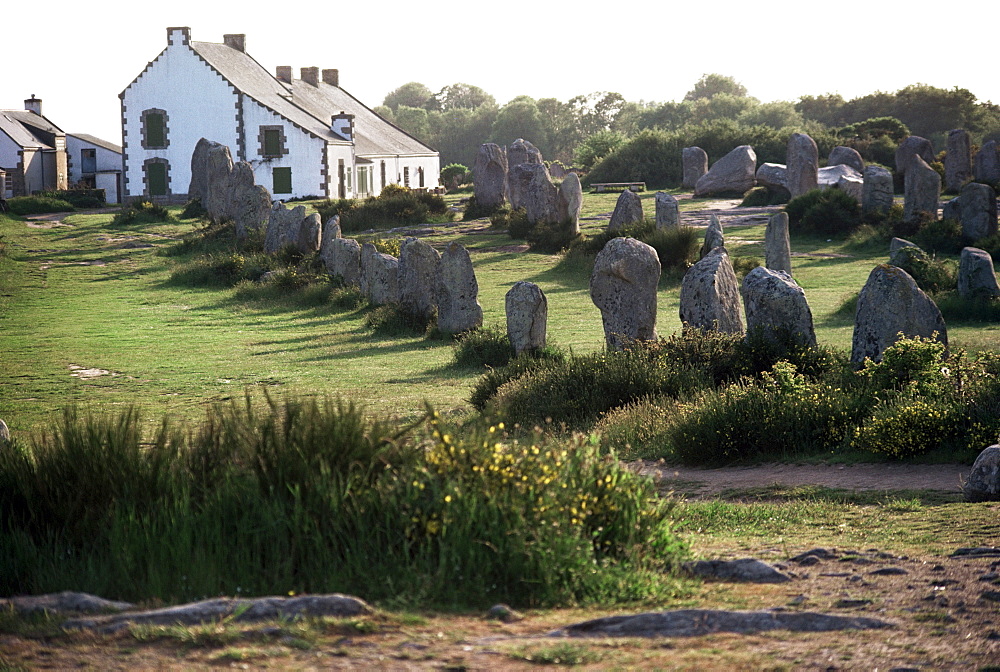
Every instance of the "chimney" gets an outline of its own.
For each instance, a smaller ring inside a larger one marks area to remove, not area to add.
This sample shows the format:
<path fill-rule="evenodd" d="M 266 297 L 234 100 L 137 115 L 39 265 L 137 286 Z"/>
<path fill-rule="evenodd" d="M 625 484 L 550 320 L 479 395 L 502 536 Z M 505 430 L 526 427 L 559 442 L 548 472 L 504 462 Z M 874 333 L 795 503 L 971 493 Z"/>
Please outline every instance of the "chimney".
<path fill-rule="evenodd" d="M 332 86 L 339 87 L 339 69 L 322 69 L 322 79 L 324 83 Z"/>
<path fill-rule="evenodd" d="M 331 130 L 347 140 L 353 141 L 354 137 L 354 123 L 355 115 L 346 113 L 342 111 L 337 115 L 333 115 L 331 119 Z"/>
<path fill-rule="evenodd" d="M 245 52 L 245 42 L 246 38 L 245 34 L 224 34 L 224 44 L 229 47 L 241 52 Z"/>
<path fill-rule="evenodd" d="M 314 86 L 318 86 L 319 82 L 319 67 L 307 67 L 305 68 L 301 68 L 301 80 Z"/>
<path fill-rule="evenodd" d="M 190 27 L 167 27 L 168 39 L 168 46 L 177 45 L 187 45 L 190 41 Z"/>
<path fill-rule="evenodd" d="M 24 101 L 25 110 L 32 112 L 40 116 L 42 115 L 42 100 L 36 98 L 34 94 L 32 94 L 31 98 Z"/>
<path fill-rule="evenodd" d="M 292 77 L 292 66 L 276 66 L 276 78 L 280 81 L 291 85 Z"/>

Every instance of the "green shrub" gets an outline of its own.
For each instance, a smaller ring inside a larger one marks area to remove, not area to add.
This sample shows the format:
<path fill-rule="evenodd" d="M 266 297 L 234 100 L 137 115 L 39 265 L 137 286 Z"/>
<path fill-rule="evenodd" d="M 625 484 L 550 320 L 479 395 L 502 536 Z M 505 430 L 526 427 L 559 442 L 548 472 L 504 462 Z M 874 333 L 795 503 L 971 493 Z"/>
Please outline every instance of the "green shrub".
<path fill-rule="evenodd" d="M 208 213 L 202 203 L 200 198 L 196 198 L 188 201 L 185 205 L 179 217 L 182 219 L 197 219 L 206 217 Z"/>
<path fill-rule="evenodd" d="M 826 235 L 845 235 L 850 233 L 861 224 L 860 205 L 854 197 L 839 189 L 829 188 L 827 189 L 815 189 L 790 200 L 785 209 L 789 217 L 789 226 L 791 231 L 801 231 Z"/>
<path fill-rule="evenodd" d="M 505 329 L 495 325 L 469 331 L 459 336 L 456 340 L 454 358 L 457 365 L 465 367 L 489 367 L 493 368 L 505 366 L 514 358 L 514 351 Z"/>
<path fill-rule="evenodd" d="M 385 336 L 425 335 L 436 326 L 436 315 L 427 316 L 423 315 L 416 315 L 404 310 L 398 304 L 385 304 L 374 308 L 365 315 L 363 322 L 364 327 L 372 331 L 374 335 Z"/>
<path fill-rule="evenodd" d="M 11 198 L 6 202 L 11 213 L 21 216 L 65 212 L 70 212 L 75 210 L 74 206 L 65 200 L 42 196 L 20 196 Z"/>
<path fill-rule="evenodd" d="M 443 167 L 440 172 L 440 179 L 442 184 L 447 188 L 452 189 L 466 183 L 471 180 L 471 173 L 467 167 L 458 163 L 452 163 Z"/>
<path fill-rule="evenodd" d="M 949 400 L 905 397 L 901 399 L 882 400 L 876 407 L 873 413 L 855 430 L 851 439 L 850 447 L 855 449 L 896 458 L 903 458 L 926 454 L 939 448 L 953 445 L 965 431 L 967 422 L 961 407 Z"/>
<path fill-rule="evenodd" d="M 912 237 L 914 242 L 926 251 L 947 254 L 957 254 L 971 242 L 964 238 L 961 225 L 957 220 L 947 219 L 932 219 L 922 223 Z"/>
<path fill-rule="evenodd" d="M 954 289 L 957 284 L 957 270 L 952 262 L 929 257 L 919 248 L 913 247 L 905 247 L 898 250 L 893 258 L 897 263 L 896 265 L 909 273 L 920 288 L 927 292 L 939 292 Z"/>
<path fill-rule="evenodd" d="M 934 300 L 948 325 L 954 322 L 965 323 L 1000 323 L 1000 298 L 985 296 L 961 297 L 956 290 L 935 295 Z"/>
<path fill-rule="evenodd" d="M 786 204 L 789 200 L 789 194 L 783 191 L 775 190 L 762 186 L 751 188 L 744 196 L 739 207 L 762 207 Z"/>
<path fill-rule="evenodd" d="M 535 225 L 528 220 L 526 211 L 523 207 L 511 210 L 507 209 L 499 212 L 491 217 L 491 228 L 506 229 L 510 238 L 517 240 L 525 240 Z"/>
<path fill-rule="evenodd" d="M 92 189 L 79 188 L 71 189 L 39 192 L 36 196 L 46 197 L 68 202 L 76 208 L 103 208 L 106 204 L 106 197 L 104 189 Z"/>
<path fill-rule="evenodd" d="M 890 390 L 897 392 L 909 391 L 916 395 L 929 396 L 941 396 L 952 390 L 946 363 L 946 346 L 935 339 L 914 336 L 901 338 L 885 349 L 879 362 L 866 361 L 859 375 L 868 382 L 874 391 Z"/>
<path fill-rule="evenodd" d="M 399 238 L 384 239 L 379 236 L 375 236 L 364 242 L 371 243 L 379 253 L 387 254 L 394 257 L 398 258 L 400 254 L 402 242 Z"/>
<path fill-rule="evenodd" d="M 670 453 L 666 433 L 682 405 L 679 401 L 666 397 L 639 399 L 638 400 L 607 412 L 595 425 L 594 430 L 601 438 L 601 445 L 606 450 L 615 452 L 625 460 L 660 458 Z"/>
<path fill-rule="evenodd" d="M 701 242 L 701 230 L 685 226 L 657 229 L 653 221 L 645 220 L 644 222 L 625 227 L 616 231 L 604 230 L 596 234 L 578 238 L 571 244 L 570 251 L 573 255 L 596 256 L 611 239 L 619 237 L 631 237 L 647 244 L 656 250 L 661 266 L 661 272 L 667 275 L 683 274 L 696 259 Z"/>
<path fill-rule="evenodd" d="M 559 223 L 539 222 L 527 232 L 526 237 L 532 250 L 538 252 L 546 254 L 556 254 L 570 247 L 574 241 L 580 238 L 581 234 L 572 230 L 572 227 L 565 223 Z"/>
<path fill-rule="evenodd" d="M 391 184 L 386 186 L 377 197 L 371 197 L 361 201 L 350 199 L 329 200 L 315 205 L 324 222 L 335 215 L 339 215 L 341 228 L 344 233 L 350 233 L 373 229 L 381 229 L 419 224 L 435 221 L 440 222 L 450 221 L 454 218 L 442 196 L 424 192 L 415 192 L 400 186 Z"/>
<path fill-rule="evenodd" d="M 492 368 L 479 378 L 473 386 L 469 402 L 477 411 L 483 411 L 488 403 L 496 396 L 498 390 L 504 385 L 509 382 L 538 369 L 557 367 L 565 361 L 565 356 L 559 349 L 549 346 L 540 352 L 524 352 L 504 365 Z"/>
<path fill-rule="evenodd" d="M 463 213 L 462 221 L 469 221 L 489 217 L 492 221 L 493 216 L 510 208 L 506 204 L 496 207 L 491 207 L 483 205 L 479 205 L 474 195 L 467 200 Z"/>
<path fill-rule="evenodd" d="M 114 217 L 111 224 L 118 227 L 131 226 L 175 221 L 175 219 L 164 206 L 143 200 L 136 200 L 120 210 Z"/>

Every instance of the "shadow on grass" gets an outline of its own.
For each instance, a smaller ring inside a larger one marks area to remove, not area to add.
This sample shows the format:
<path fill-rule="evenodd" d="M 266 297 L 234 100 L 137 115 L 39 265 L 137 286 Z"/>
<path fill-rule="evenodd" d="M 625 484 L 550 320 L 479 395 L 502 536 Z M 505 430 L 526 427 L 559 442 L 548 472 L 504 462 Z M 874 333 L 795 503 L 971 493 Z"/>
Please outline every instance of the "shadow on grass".
<path fill-rule="evenodd" d="M 756 502 L 814 501 L 837 504 L 850 504 L 862 506 L 881 506 L 901 511 L 914 509 L 920 506 L 932 506 L 959 502 L 963 501 L 962 494 L 957 489 L 953 492 L 933 490 L 904 489 L 900 490 L 863 491 L 834 488 L 817 485 L 790 486 L 774 484 L 767 486 L 761 486 L 746 488 L 730 488 L 719 493 L 719 499 L 731 501 Z"/>

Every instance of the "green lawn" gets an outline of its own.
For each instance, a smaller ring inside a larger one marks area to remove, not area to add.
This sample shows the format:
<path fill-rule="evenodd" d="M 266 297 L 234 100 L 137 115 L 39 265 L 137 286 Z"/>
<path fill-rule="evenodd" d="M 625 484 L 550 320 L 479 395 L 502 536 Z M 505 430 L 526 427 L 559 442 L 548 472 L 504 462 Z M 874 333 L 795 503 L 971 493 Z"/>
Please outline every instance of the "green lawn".
<path fill-rule="evenodd" d="M 149 423 L 168 413 L 190 420 L 199 419 L 206 404 L 266 388 L 280 394 L 343 395 L 376 410 L 411 416 L 427 401 L 443 411 L 468 410 L 465 400 L 478 371 L 453 367 L 450 343 L 420 338 L 377 338 L 362 327 L 365 310 L 339 312 L 327 305 L 305 307 L 274 302 L 244 303 L 235 300 L 236 289 L 193 289 L 168 282 L 178 259 L 160 253 L 199 225 L 194 220 L 123 228 L 111 226 L 112 214 L 70 214 L 62 227 L 30 228 L 25 222 L 0 216 L 0 235 L 6 251 L 0 262 L 0 415 L 16 431 L 39 430 L 68 403 L 103 410 L 135 404 L 145 409 Z M 457 239 L 472 251 L 486 324 L 504 324 L 503 295 L 519 279 L 538 283 L 549 297 L 549 341 L 579 353 L 604 347 L 600 313 L 589 299 L 587 263 L 559 263 L 561 257 L 503 250 L 517 242 L 474 223 L 441 228 L 429 240 L 435 244 Z M 850 252 L 842 242 L 810 237 L 793 239 L 794 274 L 809 298 L 820 343 L 849 349 L 852 330 L 851 318 L 835 314 L 843 300 L 860 289 L 874 265 L 885 261 L 885 254 Z M 950 325 L 950 343 L 973 350 L 996 346 L 998 325 Z M 664 336 L 678 330 L 679 281 L 662 281 L 659 296 L 658 332 Z M 762 257 L 763 225 L 728 228 L 730 254 Z M 583 232 L 597 232 L 614 207 L 617 194 L 585 195 Z M 71 366 L 111 372 L 94 378 L 75 377 Z M 652 216 L 652 191 L 641 194 L 648 216 Z M 682 201 L 683 211 L 707 203 Z"/>

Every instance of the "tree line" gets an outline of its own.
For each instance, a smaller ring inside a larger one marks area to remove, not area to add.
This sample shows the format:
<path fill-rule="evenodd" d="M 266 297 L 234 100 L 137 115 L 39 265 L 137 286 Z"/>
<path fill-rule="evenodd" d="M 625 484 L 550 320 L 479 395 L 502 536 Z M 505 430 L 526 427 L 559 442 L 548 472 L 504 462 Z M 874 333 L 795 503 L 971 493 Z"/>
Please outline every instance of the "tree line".
<path fill-rule="evenodd" d="M 738 144 L 752 144 L 760 161 L 784 162 L 784 143 L 792 132 L 808 132 L 822 149 L 841 144 L 855 147 L 868 160 L 891 166 L 891 156 L 900 139 L 912 134 L 926 137 L 941 151 L 949 129 L 966 128 L 976 144 L 1000 138 L 1000 105 L 978 101 L 970 91 L 961 88 L 945 89 L 917 83 L 891 93 L 878 91 L 848 101 L 838 94 L 804 95 L 797 101 L 761 102 L 733 77 L 712 73 L 704 75 L 679 102 L 630 102 L 617 92 L 598 92 L 576 96 L 567 101 L 519 96 L 502 106 L 484 89 L 467 83 L 452 84 L 435 93 L 419 82 L 409 82 L 390 92 L 374 111 L 440 152 L 442 166 L 454 163 L 472 166 L 480 143 L 493 142 L 507 146 L 519 136 L 529 140 L 541 150 L 546 159 L 608 174 L 608 178 L 645 180 L 656 186 L 669 186 L 676 176 L 669 169 L 635 177 L 619 174 L 625 157 L 614 155 L 633 145 L 666 147 L 702 145 L 713 162 Z"/>

